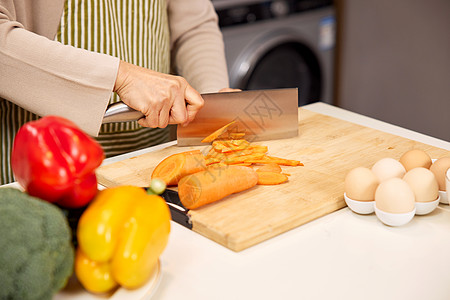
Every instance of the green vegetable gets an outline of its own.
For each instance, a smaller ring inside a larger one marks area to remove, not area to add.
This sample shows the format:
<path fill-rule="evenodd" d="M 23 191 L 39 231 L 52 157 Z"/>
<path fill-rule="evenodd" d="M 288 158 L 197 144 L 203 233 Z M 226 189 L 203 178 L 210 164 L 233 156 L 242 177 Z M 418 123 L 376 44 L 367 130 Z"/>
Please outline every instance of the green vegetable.
<path fill-rule="evenodd" d="M 53 295 L 65 286 L 69 277 L 73 274 L 74 251 L 71 241 L 71 232 L 64 214 L 58 207 L 45 201 L 32 197 L 25 193 L 13 188 L 0 188 L 0 299 L 6 299 L 10 300 L 17 299 L 25 300 L 38 299 L 52 299 Z"/>
<path fill-rule="evenodd" d="M 154 194 L 159 195 L 163 193 L 165 191 L 166 187 L 166 183 L 162 180 L 158 178 L 156 178 L 151 180 L 149 188 L 147 191 L 147 193 L 151 195 Z"/>

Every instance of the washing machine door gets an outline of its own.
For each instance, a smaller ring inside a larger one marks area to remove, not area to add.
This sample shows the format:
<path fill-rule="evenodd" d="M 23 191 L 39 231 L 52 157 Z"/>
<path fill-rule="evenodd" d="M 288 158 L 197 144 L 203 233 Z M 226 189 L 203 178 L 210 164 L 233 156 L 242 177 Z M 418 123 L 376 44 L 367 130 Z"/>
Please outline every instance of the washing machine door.
<path fill-rule="evenodd" d="M 248 90 L 258 89 L 289 88 L 297 87 L 299 90 L 299 96 L 298 105 L 300 106 L 320 100 L 322 87 L 322 77 L 318 59 L 313 52 L 295 32 L 290 32 L 285 30 L 281 31 L 274 30 L 258 39 L 256 42 L 252 43 L 244 50 L 236 61 L 230 73 L 230 82 L 232 87 Z"/>

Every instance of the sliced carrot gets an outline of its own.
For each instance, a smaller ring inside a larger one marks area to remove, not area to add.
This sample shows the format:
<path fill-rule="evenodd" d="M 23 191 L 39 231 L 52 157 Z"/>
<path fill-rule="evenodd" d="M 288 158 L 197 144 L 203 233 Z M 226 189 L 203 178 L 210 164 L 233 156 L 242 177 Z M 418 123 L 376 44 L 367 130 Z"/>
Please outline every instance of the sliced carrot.
<path fill-rule="evenodd" d="M 294 166 L 303 166 L 303 165 L 300 161 L 296 160 L 292 160 L 275 157 L 271 156 L 267 156 L 271 161 L 281 165 Z"/>
<path fill-rule="evenodd" d="M 291 160 L 280 158 L 268 156 L 264 156 L 262 159 L 258 159 L 246 161 L 248 162 L 266 164 L 271 163 L 275 163 L 279 165 L 292 166 L 304 166 L 302 165 L 304 164 L 299 161 L 295 160 Z"/>
<path fill-rule="evenodd" d="M 258 176 L 252 168 L 241 166 L 219 166 L 217 167 L 209 167 L 207 170 L 199 172 L 183 177 L 178 184 L 178 191 L 180 200 L 185 207 L 189 209 L 194 209 L 204 205 L 210 203 L 220 200 L 230 195 L 250 188 L 256 185 L 258 181 Z"/>
<path fill-rule="evenodd" d="M 240 139 L 244 137 L 245 135 L 245 133 L 243 132 L 233 132 L 228 134 L 229 136 L 229 138 L 234 139 Z"/>
<path fill-rule="evenodd" d="M 213 164 L 215 164 L 221 162 L 221 160 L 217 158 L 211 157 L 207 158 L 206 157 L 205 162 L 206 166 Z"/>
<path fill-rule="evenodd" d="M 227 128 L 236 122 L 237 121 L 233 121 L 220 128 L 205 138 L 200 142 L 204 143 L 208 143 L 213 141 L 217 138 L 224 133 Z"/>
<path fill-rule="evenodd" d="M 244 139 L 231 139 L 230 142 L 233 145 L 240 147 L 242 147 L 242 145 L 247 146 L 249 146 L 250 143 Z"/>
<path fill-rule="evenodd" d="M 243 150 L 249 147 L 249 142 L 245 140 L 216 140 L 212 142 L 212 146 L 216 151 L 225 152 L 230 152 L 234 151 Z"/>
<path fill-rule="evenodd" d="M 247 166 L 248 167 L 252 165 L 251 163 L 247 163 L 243 162 L 244 163 L 237 163 L 232 165 L 237 166 Z"/>
<path fill-rule="evenodd" d="M 281 173 L 282 171 L 281 167 L 278 164 L 274 163 L 268 163 L 256 169 L 256 171 L 261 172 L 263 171 L 268 172 L 272 172 Z"/>
<path fill-rule="evenodd" d="M 208 152 L 206 155 L 207 156 L 213 156 L 218 152 L 220 151 L 216 151 L 215 148 L 212 147 Z"/>
<path fill-rule="evenodd" d="M 254 151 L 252 152 L 264 153 L 268 152 L 268 148 L 267 146 L 257 145 L 250 145 L 248 148 L 248 149 Z"/>
<path fill-rule="evenodd" d="M 288 177 L 286 175 L 276 172 L 261 171 L 257 171 L 258 179 L 258 185 L 275 185 L 283 183 L 287 181 L 288 181 Z"/>
<path fill-rule="evenodd" d="M 226 159 L 227 156 L 224 153 L 220 152 L 216 152 L 209 154 L 204 157 L 207 159 L 212 158 L 222 160 Z"/>
<path fill-rule="evenodd" d="M 255 153 L 251 150 L 247 149 L 242 149 L 244 150 L 236 150 L 225 153 L 224 154 L 228 156 L 231 155 L 235 156 L 238 155 L 250 155 Z"/>
<path fill-rule="evenodd" d="M 258 154 L 240 155 L 230 155 L 232 154 L 228 155 L 227 154 L 225 162 L 228 163 L 234 163 L 245 162 L 250 163 L 252 160 L 261 158 L 261 155 L 263 154 Z"/>
<path fill-rule="evenodd" d="M 171 155 L 160 162 L 155 168 L 152 173 L 151 179 L 158 178 L 163 180 L 167 185 L 176 185 L 181 178 L 187 175 L 207 169 L 206 168 L 206 162 L 204 157 L 200 150 L 194 150 Z"/>

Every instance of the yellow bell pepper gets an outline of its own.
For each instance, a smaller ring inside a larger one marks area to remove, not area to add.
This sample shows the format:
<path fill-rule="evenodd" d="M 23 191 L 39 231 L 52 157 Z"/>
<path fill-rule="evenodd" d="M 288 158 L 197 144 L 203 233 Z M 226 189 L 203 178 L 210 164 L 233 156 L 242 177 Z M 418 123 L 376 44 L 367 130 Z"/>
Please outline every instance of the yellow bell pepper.
<path fill-rule="evenodd" d="M 121 186 L 102 190 L 82 215 L 78 223 L 77 234 L 79 248 L 75 260 L 75 271 L 79 280 L 87 290 L 96 293 L 108 292 L 119 285 L 130 289 L 142 286 L 151 276 L 158 262 L 159 257 L 167 245 L 170 228 L 170 222 L 171 216 L 168 206 L 162 198 L 156 195 L 148 195 L 143 188 L 131 186 Z"/>

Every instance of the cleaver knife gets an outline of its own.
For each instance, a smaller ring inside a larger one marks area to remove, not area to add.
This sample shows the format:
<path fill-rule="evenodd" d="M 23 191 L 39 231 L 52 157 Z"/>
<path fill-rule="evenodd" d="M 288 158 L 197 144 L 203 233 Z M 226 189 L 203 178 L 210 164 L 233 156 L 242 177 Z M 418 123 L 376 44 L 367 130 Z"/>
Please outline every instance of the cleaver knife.
<path fill-rule="evenodd" d="M 250 142 L 257 141 L 289 138 L 298 136 L 298 88 L 291 89 L 254 90 L 234 92 L 203 94 L 202 96 L 205 102 L 204 106 L 197 114 L 194 120 L 189 125 L 185 127 L 178 125 L 177 130 L 177 146 L 187 146 L 202 145 L 201 140 L 216 130 L 233 121 L 236 122 L 227 130 L 239 132 L 245 132 L 245 139 Z"/>
<path fill-rule="evenodd" d="M 235 121 L 229 130 L 240 132 L 245 132 L 245 139 L 251 142 L 256 141 L 289 138 L 298 136 L 298 88 L 293 88 L 280 89 L 254 90 L 245 91 L 201 94 L 205 102 L 203 108 L 198 112 L 195 119 L 186 127 L 178 125 L 177 130 L 177 146 L 185 146 L 202 145 L 201 140 L 216 130 L 229 123 Z M 135 121 L 144 115 L 121 102 L 117 102 L 109 106 L 105 113 L 103 123 Z"/>

